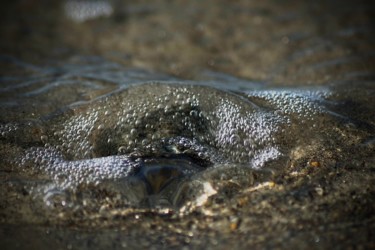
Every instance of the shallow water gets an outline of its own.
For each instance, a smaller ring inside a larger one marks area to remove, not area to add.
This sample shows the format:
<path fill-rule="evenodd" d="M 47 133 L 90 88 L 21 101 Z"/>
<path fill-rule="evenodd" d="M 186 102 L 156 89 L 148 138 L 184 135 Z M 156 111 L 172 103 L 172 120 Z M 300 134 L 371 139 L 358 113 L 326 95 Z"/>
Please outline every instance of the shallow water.
<path fill-rule="evenodd" d="M 10 40 L 1 42 L 0 124 L 1 230 L 2 245 L 7 248 L 46 248 L 52 245 L 59 248 L 124 248 L 174 247 L 223 248 L 234 244 L 237 248 L 258 247 L 369 247 L 373 243 L 374 181 L 375 95 L 371 26 L 371 4 L 359 3 L 355 5 L 326 3 L 321 6 L 290 2 L 288 6 L 273 2 L 224 4 L 226 8 L 191 2 L 185 11 L 177 11 L 178 5 L 161 2 L 157 5 L 142 3 L 126 4 L 119 1 L 67 1 L 46 6 L 51 11 L 35 20 L 37 5 L 28 1 L 7 6 L 19 14 L 17 18 L 3 17 L 2 31 Z M 224 22 L 223 16 L 230 16 L 234 22 Z M 206 15 L 198 14 L 207 9 Z"/>

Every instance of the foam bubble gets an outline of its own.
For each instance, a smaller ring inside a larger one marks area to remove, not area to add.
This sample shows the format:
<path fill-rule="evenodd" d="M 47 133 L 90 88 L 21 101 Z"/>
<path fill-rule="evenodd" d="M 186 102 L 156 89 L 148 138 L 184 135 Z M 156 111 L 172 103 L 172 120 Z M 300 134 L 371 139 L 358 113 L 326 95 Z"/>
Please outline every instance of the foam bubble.
<path fill-rule="evenodd" d="M 70 111 L 63 119 L 52 120 L 48 126 L 52 128 L 48 135 L 43 135 L 43 141 L 48 140 L 51 147 L 60 152 L 67 159 L 74 161 L 118 155 L 128 155 L 136 151 L 141 152 L 150 145 L 161 144 L 162 140 L 182 137 L 195 140 L 196 144 L 212 149 L 211 162 L 249 163 L 250 167 L 259 168 L 270 159 L 274 159 L 282 155 L 277 137 L 285 131 L 285 126 L 297 118 L 298 121 L 308 120 L 325 111 L 321 103 L 327 92 L 321 91 L 303 90 L 269 90 L 249 91 L 246 98 L 241 98 L 228 92 L 208 87 L 200 86 L 161 84 L 154 83 L 129 88 L 93 102 L 73 109 L 73 115 Z"/>
<path fill-rule="evenodd" d="M 133 177 L 142 164 L 142 159 L 165 159 L 182 158 L 204 168 L 225 164 L 244 166 L 255 169 L 260 169 L 268 163 L 286 156 L 298 139 L 298 131 L 304 130 L 319 134 L 319 129 L 305 122 L 313 123 L 317 116 L 322 122 L 321 114 L 328 114 L 324 105 L 328 92 L 321 89 L 317 91 L 309 90 L 254 90 L 241 95 L 205 86 L 157 83 L 150 83 L 131 87 L 88 103 L 74 106 L 64 114 L 45 122 L 45 127 L 36 126 L 40 132 L 37 138 L 45 146 L 33 147 L 27 149 L 19 164 L 26 168 L 33 168 L 48 174 L 58 189 L 75 189 L 81 185 L 98 185 L 109 180 L 118 181 Z M 11 125 L 0 125 L 0 132 L 5 135 L 11 134 L 14 129 Z M 137 200 L 137 195 L 127 187 L 132 194 L 129 199 Z M 138 187 L 145 191 L 145 184 L 140 180 Z M 61 197 L 58 191 L 57 200 Z"/>

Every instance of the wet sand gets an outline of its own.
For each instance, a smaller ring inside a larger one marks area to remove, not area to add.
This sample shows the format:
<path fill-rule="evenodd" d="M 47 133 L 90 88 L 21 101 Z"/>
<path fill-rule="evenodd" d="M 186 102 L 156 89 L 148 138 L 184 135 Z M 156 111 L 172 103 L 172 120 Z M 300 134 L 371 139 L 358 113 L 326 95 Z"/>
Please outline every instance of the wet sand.
<path fill-rule="evenodd" d="M 370 1 L 320 1 L 312 3 L 297 1 L 274 2 L 222 1 L 178 1 L 171 3 L 167 1 L 101 2 L 101 16 L 77 18 L 69 7 L 72 1 L 50 2 L 21 1 L 6 4 L 1 8 L 0 85 L 0 249 L 121 249 L 180 248 L 205 249 L 291 248 L 306 249 L 370 249 L 375 246 L 374 157 L 375 120 L 374 43 L 373 27 L 375 7 Z M 183 202 L 177 207 L 158 207 L 157 202 L 147 205 L 128 202 L 121 192 L 132 190 L 136 197 L 143 197 L 133 189 L 113 181 L 107 172 L 90 175 L 89 171 L 67 191 L 63 185 L 59 186 L 61 174 L 79 180 L 80 176 L 73 166 L 82 159 L 90 169 L 92 161 L 111 159 L 117 164 L 123 154 L 131 160 L 120 163 L 127 166 L 135 157 L 156 159 L 156 166 L 169 156 L 161 149 L 177 146 L 172 153 L 181 152 L 174 140 L 158 141 L 163 138 L 151 138 L 159 130 L 159 137 L 183 136 L 190 139 L 180 167 L 192 168 L 189 162 L 203 166 L 204 170 L 172 177 L 174 168 L 155 182 L 150 179 L 155 172 L 140 169 L 135 181 L 152 189 L 179 190 L 185 195 L 167 194 Z M 257 168 L 242 153 L 252 152 L 244 140 L 258 138 L 239 124 L 241 119 L 264 131 L 265 144 L 256 147 L 276 147 L 282 156 Z M 96 112 L 107 133 L 101 132 L 96 123 L 87 141 L 94 149 L 84 148 L 76 127 Z M 165 97 L 169 85 L 177 90 L 169 98 L 173 113 L 161 113 L 156 96 Z M 271 116 L 271 122 L 259 125 L 245 115 L 254 111 Z M 220 99 L 240 109 L 221 109 L 224 117 L 231 111 L 240 115 L 220 120 Z M 242 132 L 233 142 L 230 131 L 226 137 L 220 129 L 230 126 Z M 198 108 L 203 112 L 199 118 L 189 119 L 185 130 L 183 120 Z M 120 124 L 117 115 L 123 109 L 122 117 L 131 114 L 138 118 Z M 109 143 L 108 139 L 118 138 L 123 135 L 129 147 L 121 148 L 121 140 Z M 154 142 L 155 150 L 140 146 L 143 139 Z M 290 119 L 289 123 L 273 124 L 275 116 Z M 201 92 L 199 104 L 193 103 L 191 96 Z M 328 95 L 315 96 L 310 94 L 311 89 Z M 140 118 L 141 124 L 154 123 L 154 129 L 137 124 Z M 160 86 L 148 85 L 150 81 L 163 82 Z M 161 116 L 170 123 L 153 121 Z M 187 96 L 177 99 L 178 90 Z M 104 178 L 90 182 L 91 176 Z M 121 106 L 119 100 L 126 99 L 127 103 Z M 267 134 L 264 129 L 280 132 Z M 186 184 L 171 185 L 179 180 Z M 62 153 L 61 162 L 56 155 Z"/>

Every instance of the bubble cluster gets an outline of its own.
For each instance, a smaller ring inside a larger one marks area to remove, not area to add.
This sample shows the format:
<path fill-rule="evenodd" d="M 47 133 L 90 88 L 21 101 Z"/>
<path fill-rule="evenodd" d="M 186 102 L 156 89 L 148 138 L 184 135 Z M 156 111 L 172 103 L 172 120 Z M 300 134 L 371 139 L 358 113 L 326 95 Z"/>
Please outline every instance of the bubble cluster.
<path fill-rule="evenodd" d="M 273 114 L 259 108 L 253 108 L 251 109 L 247 106 L 239 106 L 226 100 L 221 102 L 217 109 L 216 113 L 219 120 L 216 135 L 216 142 L 230 158 L 232 161 L 245 163 L 250 162 L 252 167 L 257 168 L 261 167 L 268 159 L 266 158 L 258 156 L 260 153 L 262 156 L 264 151 L 275 152 L 273 157 L 268 158 L 273 159 L 280 154 L 274 140 L 274 135 L 280 128 L 279 124 L 283 121 L 282 117 Z M 257 157 L 264 160 L 253 161 L 252 160 Z"/>
<path fill-rule="evenodd" d="M 165 83 L 147 83 L 126 88 L 90 102 L 70 107 L 65 113 L 44 121 L 44 125 L 37 140 L 45 147 L 35 147 L 29 148 L 22 159 L 21 166 L 31 166 L 48 173 L 60 187 L 73 187 L 85 183 L 98 183 L 110 179 L 119 179 L 129 176 L 139 165 L 139 159 L 184 157 L 203 167 L 208 167 L 221 164 L 244 164 L 251 168 L 259 169 L 272 160 L 275 160 L 284 155 L 295 141 L 288 131 L 292 125 L 311 120 L 316 116 L 326 112 L 323 103 L 326 93 L 323 89 L 318 91 L 306 90 L 258 90 L 239 95 L 235 93 L 206 86 Z M 10 129 L 2 125 L 0 129 L 2 133 Z"/>
<path fill-rule="evenodd" d="M 242 99 L 228 92 L 203 86 L 187 86 L 155 83 L 137 86 L 112 95 L 83 107 L 76 108 L 73 115 L 69 117 L 61 124 L 55 124 L 56 130 L 53 134 L 57 143 L 56 148 L 64 153 L 68 159 L 84 159 L 122 154 L 127 155 L 136 152 L 146 152 L 156 155 L 161 153 L 161 144 L 165 144 L 166 139 L 181 137 L 193 140 L 196 145 L 202 145 L 207 148 L 211 149 L 211 162 L 218 162 L 251 163 L 254 157 L 262 152 L 277 152 L 278 148 L 275 142 L 275 134 L 280 130 L 280 124 L 285 123 L 288 118 L 268 109 L 257 107 L 250 99 Z M 265 163 L 257 160 L 258 164 L 251 167 L 260 167 Z M 278 99 L 283 97 L 278 95 Z"/>
<path fill-rule="evenodd" d="M 5 140 L 9 142 L 17 143 L 22 144 L 40 144 L 47 141 L 47 137 L 44 133 L 46 132 L 43 127 L 39 121 L 25 121 L 21 123 L 16 122 L 4 124 L 0 124 L 0 140 Z"/>
<path fill-rule="evenodd" d="M 90 184 L 96 185 L 101 183 L 102 181 L 110 179 L 118 179 L 126 177 L 132 170 L 138 166 L 138 163 L 124 156 L 112 156 L 92 159 L 72 161 L 66 161 L 61 153 L 52 148 L 31 148 L 26 151 L 25 156 L 20 160 L 19 165 L 25 168 L 33 167 L 35 171 L 40 171 L 48 173 L 52 176 L 55 184 L 62 188 L 71 188 L 83 184 L 89 185 Z"/>
<path fill-rule="evenodd" d="M 9 123 L 11 124 L 0 124 L 0 138 L 5 138 L 11 134 L 13 132 L 17 131 L 19 129 L 19 125 L 17 124 Z"/>
<path fill-rule="evenodd" d="M 302 123 L 313 120 L 314 116 L 327 112 L 323 104 L 325 99 L 330 96 L 329 90 L 325 89 L 321 89 L 317 90 L 309 89 L 302 90 L 298 89 L 277 89 L 271 90 L 273 89 L 269 90 L 248 91 L 247 93 L 249 98 L 253 99 L 251 100 L 257 99 L 264 105 L 271 108 L 277 112 L 276 114 L 280 114 L 286 117 Z M 288 118 L 287 122 L 291 122 Z"/>

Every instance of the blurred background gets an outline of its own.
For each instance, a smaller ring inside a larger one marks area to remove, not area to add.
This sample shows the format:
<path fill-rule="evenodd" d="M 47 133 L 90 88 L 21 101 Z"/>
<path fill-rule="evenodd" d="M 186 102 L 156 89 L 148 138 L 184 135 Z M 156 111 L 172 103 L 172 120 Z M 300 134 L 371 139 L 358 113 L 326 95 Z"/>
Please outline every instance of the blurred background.
<path fill-rule="evenodd" d="M 59 1 L 37 0 L 18 0 L 16 1 L 3 1 L 0 11 L 0 55 L 18 58 L 33 64 L 46 65 L 64 61 L 76 56 L 98 56 L 123 65 L 147 69 L 185 79 L 203 79 L 213 72 L 217 72 L 247 79 L 286 85 L 309 84 L 320 84 L 341 80 L 362 79 L 373 75 L 375 64 L 375 39 L 374 26 L 375 8 L 372 0 L 348 1 L 323 0 L 311 1 L 285 0 L 281 1 L 270 0 L 258 1 L 240 0 L 236 1 L 220 0 L 215 1 L 183 0 L 128 1 L 116 0 L 71 0 Z M 3 67 L 2 74 L 10 70 Z"/>

